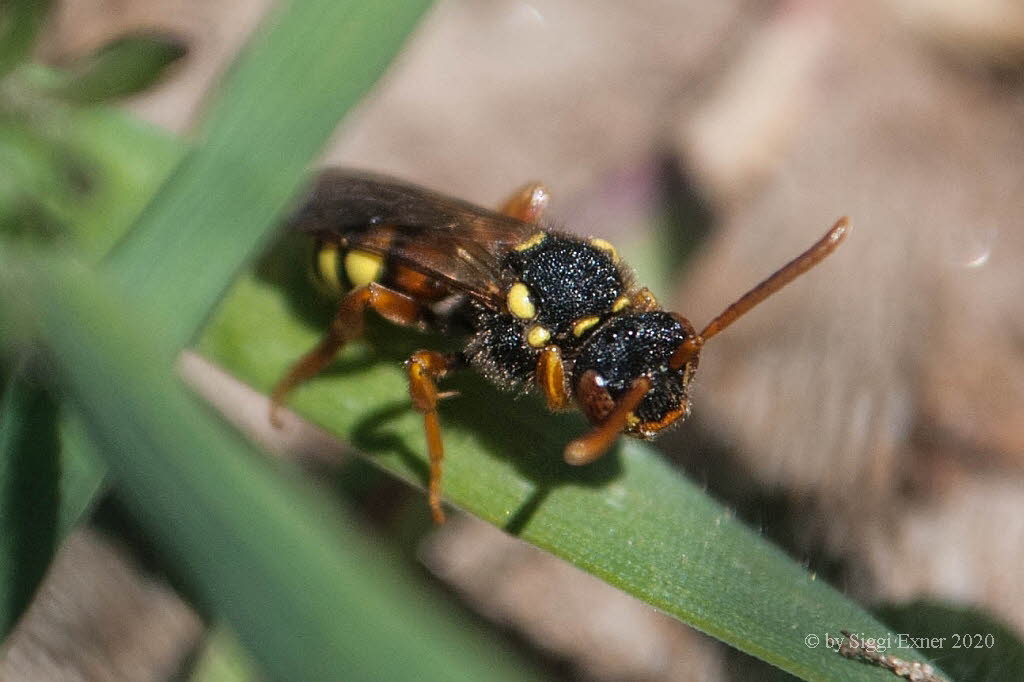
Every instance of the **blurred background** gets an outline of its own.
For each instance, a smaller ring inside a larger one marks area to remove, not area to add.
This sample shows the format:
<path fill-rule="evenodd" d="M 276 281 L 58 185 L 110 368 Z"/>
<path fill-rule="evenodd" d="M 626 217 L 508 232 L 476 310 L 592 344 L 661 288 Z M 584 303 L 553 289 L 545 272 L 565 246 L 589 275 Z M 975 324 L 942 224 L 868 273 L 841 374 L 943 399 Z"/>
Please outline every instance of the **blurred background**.
<path fill-rule="evenodd" d="M 799 560 L 865 605 L 899 609 L 924 600 L 974 607 L 1024 634 L 1024 272 L 1024 172 L 1024 5 L 1008 0 L 827 0 L 606 3 L 444 0 L 436 4 L 383 80 L 339 130 L 321 162 L 379 170 L 488 206 L 528 180 L 543 180 L 553 193 L 552 216 L 569 230 L 610 238 L 661 284 L 659 299 L 701 326 L 744 291 L 816 239 L 841 215 L 850 215 L 855 231 L 833 258 L 712 342 L 702 357 L 692 420 L 658 442 L 666 456 Z M 409 531 L 405 505 L 424 518 L 421 497 L 387 478 L 356 470 L 351 492 L 378 532 L 412 536 L 411 556 L 470 611 L 563 679 L 633 680 L 748 679 L 764 673 L 761 665 L 489 525 L 458 515 L 444 528 Z M 206 626 L 148 561 L 145 544 L 122 525 L 112 502 L 65 545 L 42 591 L 0 660 L 0 680 L 168 680 L 182 673 L 203 646 Z M 261 0 L 64 0 L 46 26 L 38 57 L 63 64 L 128 31 L 159 29 L 183 38 L 189 51 L 159 86 L 124 103 L 127 110 L 187 137 L 208 93 L 270 4 Z M 345 448 L 294 421 L 283 434 L 263 427 L 263 402 L 193 355 L 183 365 L 190 380 L 275 451 L 301 458 L 318 471 L 344 468 Z"/>

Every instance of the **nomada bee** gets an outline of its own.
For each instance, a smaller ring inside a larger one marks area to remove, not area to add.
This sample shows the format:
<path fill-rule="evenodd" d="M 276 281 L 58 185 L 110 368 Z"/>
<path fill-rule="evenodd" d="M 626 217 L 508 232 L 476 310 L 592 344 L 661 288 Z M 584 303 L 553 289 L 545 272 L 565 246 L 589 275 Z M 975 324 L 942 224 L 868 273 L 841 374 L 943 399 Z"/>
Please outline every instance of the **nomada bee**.
<path fill-rule="evenodd" d="M 325 170 L 290 224 L 315 239 L 314 274 L 321 284 L 341 296 L 336 315 L 321 342 L 299 360 L 272 391 L 271 421 L 290 390 L 323 370 L 346 343 L 362 335 L 367 308 L 395 323 L 468 336 L 464 350 L 454 355 L 419 349 L 405 362 L 413 406 L 423 414 L 430 463 L 429 504 L 435 522 L 442 523 L 441 476 L 444 452 L 438 413 L 438 381 L 459 368 L 472 367 L 503 390 L 538 390 L 551 410 L 565 410 L 575 402 L 594 426 L 592 430 L 566 445 L 564 459 L 575 466 L 590 463 L 606 452 L 621 434 L 650 440 L 667 427 L 686 418 L 690 410 L 689 388 L 704 344 L 759 303 L 828 256 L 848 234 L 848 221 L 843 217 L 814 245 L 738 299 L 698 333 L 684 316 L 661 309 L 650 290 L 635 286 L 631 272 L 608 241 L 552 230 L 540 221 L 550 195 L 540 183 L 526 185 L 495 212 L 387 177 L 340 169 Z"/>

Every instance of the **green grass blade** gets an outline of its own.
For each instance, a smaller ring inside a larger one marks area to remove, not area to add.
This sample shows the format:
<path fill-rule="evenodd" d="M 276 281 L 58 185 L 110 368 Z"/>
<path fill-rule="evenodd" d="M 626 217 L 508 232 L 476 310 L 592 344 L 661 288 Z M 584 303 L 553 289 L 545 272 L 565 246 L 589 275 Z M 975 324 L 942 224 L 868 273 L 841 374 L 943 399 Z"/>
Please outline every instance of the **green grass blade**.
<path fill-rule="evenodd" d="M 233 633 L 221 624 L 213 627 L 206 637 L 202 652 L 191 672 L 188 682 L 259 682 L 261 678 L 246 651 L 241 647 Z"/>
<path fill-rule="evenodd" d="M 179 346 L 216 294 L 259 239 L 258 222 L 269 224 L 298 181 L 298 174 L 345 109 L 370 85 L 426 3 L 405 4 L 397 9 L 361 3 L 304 2 L 282 17 L 277 25 L 237 68 L 227 92 L 209 123 L 205 134 L 212 142 L 193 155 L 171 185 L 171 197 L 146 215 L 163 224 L 163 236 L 182 248 L 168 248 L 159 238 L 146 242 L 154 221 L 142 221 L 141 238 L 128 240 L 124 249 L 141 264 L 121 279 L 132 292 L 140 289 L 143 281 L 164 292 L 199 289 L 191 285 L 188 266 L 199 264 L 209 283 L 207 298 L 188 311 L 165 297 L 165 321 L 179 324 Z M 137 214 L 139 200 L 152 194 L 151 184 L 163 176 L 180 151 L 168 139 L 102 112 L 69 112 L 60 139 L 50 141 L 65 149 L 62 158 L 81 159 L 86 163 L 75 170 L 87 177 L 85 193 L 60 186 L 39 196 L 39 203 L 49 215 L 72 229 L 87 257 L 106 252 L 126 221 Z M 60 489 L 61 504 L 55 508 L 60 532 L 66 532 L 91 504 L 104 475 L 96 457 L 98 445 L 73 417 L 61 425 L 65 446 L 62 477 L 47 480 Z M 241 228 L 228 235 L 218 229 L 231 221 L 220 214 L 225 202 L 212 201 L 205 212 L 190 205 L 209 194 L 209 187 L 231 185 L 225 179 L 234 178 L 234 187 L 259 188 L 249 195 L 231 192 L 217 196 L 245 214 L 233 223 Z M 15 4 L 6 27 L 23 34 L 31 25 L 28 9 L 43 10 L 44 3 L 22 3 Z M 246 155 L 253 139 L 276 140 L 265 154 Z M 171 205 L 183 210 L 188 216 L 162 214 L 158 207 Z M 196 228 L 191 241 L 179 242 L 183 226 Z M 185 185 L 196 193 L 191 195 L 173 192 Z M 255 121 L 247 127 L 236 124 L 247 116 Z M 27 191 L 36 191 L 40 183 L 27 182 Z M 104 67 L 95 73 L 108 77 L 112 70 Z M 196 167 L 207 169 L 206 175 L 190 173 Z M 112 145 L 101 142 L 117 131 Z M 6 51 L 20 59 L 24 50 Z M 384 31 L 366 30 L 379 22 Z M 210 248 L 209 240 L 218 242 L 220 251 Z M 100 85 L 110 86 L 112 81 L 104 76 Z M 51 556 L 51 546 L 37 556 Z M 174 342 L 165 333 L 156 337 Z M 300 120 L 293 130 L 287 122 Z M 334 44 L 324 46 L 329 35 Z"/>
<path fill-rule="evenodd" d="M 3 446 L 0 465 L 0 642 L 30 601 L 60 541 L 71 532 L 93 503 L 103 486 L 103 463 L 73 406 L 50 409 L 41 387 L 18 372 L 5 387 L 4 407 L 2 412 Z M 19 178 L 23 198 L 35 202 L 48 217 L 67 228 L 66 242 L 75 244 L 75 254 L 88 262 L 97 260 L 140 212 L 144 198 L 150 196 L 180 154 L 181 145 L 153 128 L 111 110 L 67 111 L 68 125 L 55 140 L 36 140 L 38 149 L 43 150 L 51 143 L 50 153 L 66 162 L 75 159 L 85 181 L 78 189 L 61 182 L 34 182 L 40 178 Z M 5 326 L 2 331 L 14 335 L 18 330 Z"/>
<path fill-rule="evenodd" d="M 73 405 L 62 405 L 60 421 L 58 426 L 61 444 L 61 468 L 59 485 L 60 495 L 60 505 L 57 518 L 57 534 L 59 542 L 72 532 L 82 518 L 87 515 L 105 488 L 105 471 L 102 457 L 88 433 L 84 421 Z"/>
<path fill-rule="evenodd" d="M 463 509 L 504 528 L 727 643 L 804 678 L 814 680 L 886 680 L 888 674 L 804 643 L 808 635 L 838 634 L 841 629 L 882 634 L 887 630 L 864 610 L 810 574 L 740 522 L 646 446 L 626 441 L 617 453 L 585 468 L 562 464 L 562 447 L 585 427 L 579 416 L 547 414 L 537 400 L 516 402 L 474 376 L 457 376 L 444 385 L 462 394 L 444 402 L 441 413 L 446 450 L 444 486 L 447 499 Z M 301 414 L 356 445 L 378 465 L 417 486 L 424 486 L 427 468 L 422 420 L 410 407 L 401 362 L 414 348 L 435 346 L 436 339 L 414 335 L 383 324 L 373 324 L 367 342 L 354 343 L 331 370 L 299 389 L 290 402 Z M 308 305 L 313 293 L 302 284 L 302 261 L 285 256 L 237 283 L 206 330 L 199 349 L 256 388 L 267 391 L 295 360 L 315 343 L 330 318 L 330 306 L 319 310 Z M 914 651 L 904 651 L 905 658 L 920 658 Z"/>
<path fill-rule="evenodd" d="M 0 458 L 0 610 L 0 642 L 29 601 L 62 539 L 72 531 L 103 489 L 103 463 L 73 406 L 65 405 L 51 414 L 43 408 L 45 400 L 38 383 L 17 375 L 6 385 L 3 412 L 4 446 Z M 34 177 L 18 177 L 22 200 L 34 202 L 47 217 L 67 228 L 66 241 L 83 260 L 95 262 L 126 229 L 181 153 L 181 145 L 152 127 L 110 110 L 66 111 L 69 125 L 60 131 L 58 139 L 35 139 L 36 147 L 68 162 L 75 160 L 85 182 L 77 189 L 68 183 Z M 0 146 L 16 132 L 8 128 L 0 132 Z M 21 422 L 21 410 L 31 407 L 30 422 Z M 3 334 L 16 334 L 18 330 L 4 325 Z M 19 431 L 19 427 L 30 427 L 35 433 Z M 55 436 L 44 429 L 56 429 Z"/>
<path fill-rule="evenodd" d="M 66 101 L 77 104 L 95 104 L 139 93 L 149 88 L 163 76 L 169 66 L 183 57 L 188 52 L 183 42 L 171 36 L 152 34 L 123 36 L 112 41 L 94 53 L 72 65 L 63 83 L 51 93 Z"/>
<path fill-rule="evenodd" d="M 0 9 L 0 78 L 26 58 L 32 49 L 37 32 L 48 14 L 52 4 L 51 0 L 7 0 Z"/>
<path fill-rule="evenodd" d="M 64 406 L 60 409 L 43 386 L 28 377 L 27 370 L 16 371 L 8 379 L 0 408 L 0 643 L 6 637 L 32 599 L 60 542 L 74 527 L 96 497 L 102 482 L 102 472 L 95 454 L 89 450 L 90 442 L 81 432 L 81 425 L 73 411 Z"/>
<path fill-rule="evenodd" d="M 50 348 L 56 375 L 81 414 L 123 497 L 160 548 L 208 606 L 230 623 L 261 666 L 274 679 L 333 680 L 425 679 L 518 679 L 489 643 L 460 630 L 434 611 L 432 601 L 389 564 L 393 558 L 340 523 L 336 509 L 300 479 L 284 474 L 250 451 L 228 428 L 199 406 L 165 367 L 163 349 L 153 343 L 158 327 L 88 272 L 36 262 L 21 265 L 3 262 L 0 300 L 11 310 L 34 321 L 38 337 Z"/>
<path fill-rule="evenodd" d="M 424 1 L 404 2 L 306 0 L 288 3 L 288 11 L 276 13 L 235 64 L 200 131 L 198 143 L 125 240 L 114 252 L 110 265 L 119 278 L 147 306 L 174 313 L 166 321 L 165 338 L 170 348 L 180 348 L 190 339 L 241 265 L 249 258 L 302 183 L 305 168 L 333 130 L 340 118 L 372 85 L 428 4 Z"/>
<path fill-rule="evenodd" d="M 26 207 L 54 233 L 61 237 L 59 243 L 68 246 L 87 262 L 96 262 L 121 238 L 183 154 L 183 144 L 150 125 L 118 112 L 102 108 L 76 109 L 54 106 L 47 114 L 60 120 L 60 125 L 27 121 L 19 125 L 0 125 L 0 162 L 9 162 L 7 182 L 15 199 L 14 203 L 24 211 Z M 21 231 L 37 227 L 16 212 L 9 211 L 0 218 L 0 226 L 11 223 Z"/>
<path fill-rule="evenodd" d="M 68 226 L 76 244 L 91 263 L 106 255 L 139 216 L 147 203 L 184 155 L 185 147 L 179 140 L 150 124 L 140 121 L 121 112 L 104 108 L 77 109 L 69 114 L 67 127 L 56 142 L 62 146 L 68 158 L 78 160 L 87 191 L 63 197 L 57 216 Z"/>
<path fill-rule="evenodd" d="M 0 641 L 8 633 L 30 601 L 49 563 L 56 545 L 60 503 L 58 486 L 60 461 L 57 421 L 57 406 L 43 387 L 30 382 L 23 371 L 15 370 L 5 386 L 0 411 Z"/>

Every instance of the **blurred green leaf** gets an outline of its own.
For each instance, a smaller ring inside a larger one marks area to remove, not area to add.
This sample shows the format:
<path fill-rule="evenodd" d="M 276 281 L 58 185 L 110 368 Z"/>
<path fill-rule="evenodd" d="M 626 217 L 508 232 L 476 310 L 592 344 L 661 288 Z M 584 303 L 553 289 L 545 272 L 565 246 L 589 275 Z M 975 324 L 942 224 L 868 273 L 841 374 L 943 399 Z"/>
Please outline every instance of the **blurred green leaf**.
<path fill-rule="evenodd" d="M 392 2 L 309 0 L 285 4 L 288 11 L 274 13 L 232 68 L 199 133 L 199 142 L 144 214 L 138 225 L 115 251 L 109 265 L 129 290 L 149 307 L 174 313 L 166 321 L 165 341 L 175 351 L 188 342 L 239 268 L 252 256 L 300 186 L 307 166 L 344 114 L 374 83 L 428 4 L 424 1 Z"/>
<path fill-rule="evenodd" d="M 104 475 L 103 460 L 87 431 L 82 418 L 73 405 L 62 405 L 59 426 L 61 453 L 61 468 L 59 484 L 60 500 L 57 522 L 58 540 L 65 538 L 91 509 L 104 487 Z"/>
<path fill-rule="evenodd" d="M 27 371 L 23 368 L 13 371 L 4 386 L 3 401 L 0 407 L 0 642 L 4 639 L 29 604 L 47 570 L 60 540 L 72 530 L 94 499 L 101 485 L 102 473 L 96 464 L 96 454 L 90 451 L 91 443 L 81 432 L 81 424 L 73 410 L 59 409 L 46 388 L 30 379 Z"/>
<path fill-rule="evenodd" d="M 263 679 L 256 670 L 247 652 L 241 646 L 232 632 L 222 624 L 213 627 L 207 636 L 200 656 L 189 678 L 191 682 L 258 682 Z"/>
<path fill-rule="evenodd" d="M 958 682 L 986 682 L 1020 680 L 1024 674 L 1024 644 L 1012 628 L 978 609 L 929 601 L 915 601 L 909 603 L 879 607 L 876 612 L 890 627 L 895 637 L 901 634 L 928 639 L 931 646 L 930 654 L 941 663 L 949 678 Z M 902 650 L 895 650 L 894 655 L 902 657 Z"/>
<path fill-rule="evenodd" d="M 193 155 L 192 166 L 208 170 L 198 182 L 187 170 L 176 177 L 197 191 L 197 204 L 225 177 L 234 179 L 235 186 L 256 186 L 278 171 L 272 163 L 282 156 L 293 160 L 293 177 L 284 179 L 285 185 L 298 183 L 297 174 L 340 115 L 373 80 L 425 5 L 421 2 L 396 9 L 355 2 L 340 8 L 329 2 L 305 2 L 284 16 L 275 30 L 250 51 L 233 78 L 232 94 L 222 102 L 208 134 L 216 151 Z M 26 217 L 15 212 L 20 205 L 38 207 L 39 215 L 70 229 L 73 244 L 88 261 L 107 251 L 181 154 L 180 144 L 144 125 L 110 112 L 46 107 L 33 115 L 32 98 L 26 99 L 23 119 L 33 127 L 9 128 L 17 132 L 8 157 L 20 161 L 24 170 L 17 184 L 0 187 L 7 218 L 22 228 Z M 219 240 L 220 254 L 204 247 L 205 241 L 217 238 L 221 221 L 231 221 L 216 212 L 221 206 L 215 202 L 214 211 L 195 212 L 208 226 L 175 250 L 155 241 L 133 252 L 143 266 L 122 280 L 133 290 L 155 270 L 169 264 L 163 275 L 173 279 L 157 285 L 172 290 L 188 284 L 188 266 L 198 259 L 196 254 L 211 258 L 204 274 L 226 280 L 260 236 L 243 227 L 232 238 Z M 68 499 L 57 511 L 61 531 L 68 531 L 102 485 L 102 468 L 96 465 L 99 447 L 72 413 L 61 426 L 65 436 L 65 475 L 50 480 Z M 303 116 L 296 128 L 306 147 L 304 157 L 283 128 L 271 131 L 273 140 L 263 161 L 269 164 L 256 180 L 247 163 L 238 161 L 253 139 L 264 139 L 259 124 L 294 120 L 297 108 Z M 122 44 L 95 62 L 77 97 L 87 100 L 126 75 L 116 71 L 131 62 L 127 55 L 139 45 Z M 27 87 L 49 93 L 60 79 L 50 76 L 45 69 L 27 68 L 19 71 Z M 349 28 L 357 39 L 332 50 L 319 50 L 305 39 L 344 40 L 345 33 L 335 21 L 346 16 L 360 25 Z M 304 81 L 308 70 L 325 76 L 274 100 L 253 101 L 270 92 Z M 332 99 L 328 107 L 315 102 L 310 110 L 293 98 L 311 95 Z M 173 299 L 164 298 L 164 324 L 181 312 Z M 163 223 L 170 241 L 178 241 L 183 224 Z M 234 123 L 248 116 L 261 120 L 241 131 Z M 322 132 L 321 139 L 310 133 L 308 112 L 312 110 L 313 127 Z M 246 220 L 269 208 L 256 200 L 257 212 L 246 212 Z M 331 78 L 344 84 L 338 97 L 333 94 Z M 186 208 L 185 227 L 191 224 L 192 210 Z M 169 56 L 154 54 L 149 66 Z M 287 201 L 287 191 L 282 191 L 277 204 Z M 367 29 L 379 24 L 384 32 Z M 271 223 L 269 212 L 261 220 Z M 251 207 L 243 201 L 243 213 Z M 166 340 L 162 333 L 152 338 Z"/>
<path fill-rule="evenodd" d="M 61 150 L 63 189 L 51 202 L 52 216 L 66 226 L 72 243 L 86 261 L 95 262 L 108 253 L 115 243 L 122 238 L 184 155 L 186 148 L 183 143 L 166 132 L 119 111 L 100 108 L 72 110 L 60 133 L 50 140 Z"/>
<path fill-rule="evenodd" d="M 124 234 L 184 152 L 183 145 L 165 133 L 114 110 L 67 110 L 60 114 L 60 125 L 43 126 L 11 122 L 0 126 L 0 161 L 7 172 L 0 180 L 0 194 L 7 198 L 5 210 L 0 213 L 0 230 L 38 241 L 55 242 L 72 249 L 86 260 L 97 261 Z"/>
<path fill-rule="evenodd" d="M 849 680 L 887 680 L 889 674 L 843 658 L 821 646 L 812 649 L 804 643 L 808 635 L 838 634 L 841 629 L 881 633 L 885 626 L 733 518 L 732 514 L 671 468 L 654 450 L 626 438 L 617 452 L 587 467 L 570 467 L 562 462 L 562 448 L 586 427 L 579 416 L 548 414 L 537 400 L 516 401 L 473 375 L 458 375 L 444 385 L 461 395 L 444 402 L 441 413 L 446 453 L 444 485 L 446 500 L 568 561 L 664 611 L 736 647 L 806 679 Z M 427 467 L 422 418 L 410 408 L 402 360 L 417 347 L 433 347 L 437 340 L 372 323 L 367 342 L 352 343 L 332 369 L 297 390 L 290 403 L 301 414 L 358 447 L 378 465 L 416 486 L 425 486 Z M 298 357 L 314 345 L 330 319 L 331 307 L 310 306 L 314 293 L 303 283 L 303 264 L 283 243 L 280 258 L 267 260 L 256 274 L 236 283 L 201 339 L 200 351 L 261 391 L 268 391 Z"/>
<path fill-rule="evenodd" d="M 144 34 L 119 37 L 88 56 L 78 60 L 68 67 L 64 82 L 51 94 L 74 104 L 95 104 L 136 94 L 149 88 L 166 73 L 167 68 L 187 54 L 187 47 L 183 41 L 173 36 L 156 34 Z"/>
<path fill-rule="evenodd" d="M 0 155 L 4 160 L 19 206 L 34 206 L 42 225 L 58 224 L 67 231 L 50 234 L 84 260 L 95 262 L 127 228 L 180 153 L 180 143 L 148 126 L 110 110 L 68 112 L 68 123 L 57 140 L 46 140 L 27 128 L 10 124 L 0 127 Z M 101 460 L 74 409 L 46 410 L 43 389 L 20 372 L 5 386 L 5 408 L 2 415 L 5 433 L 3 458 L 0 462 L 0 522 L 3 540 L 0 552 L 0 599 L 4 604 L 0 619 L 0 641 L 22 612 L 44 574 L 60 539 L 70 533 L 93 503 L 103 484 Z M 72 158 L 81 163 L 87 189 L 68 182 L 62 164 L 72 163 Z M 20 233 L 39 227 L 25 222 L 25 214 L 8 211 L 4 216 Z M 3 331 L 14 334 L 17 330 L 7 325 Z M 32 408 L 26 422 L 22 410 Z M 47 428 L 60 435 L 51 439 Z M 38 433 L 30 434 L 22 429 L 30 427 Z"/>
<path fill-rule="evenodd" d="M 26 58 L 35 42 L 36 34 L 47 16 L 52 5 L 51 0 L 6 0 L 0 8 L 0 78 Z"/>
<path fill-rule="evenodd" d="M 52 227 L 41 220 L 41 214 L 54 204 L 52 197 L 63 190 L 58 181 L 57 156 L 54 148 L 36 135 L 24 123 L 3 120 L 0 124 L 0 166 L 5 170 L 0 176 L 0 230 L 5 236 L 41 242 L 52 240 L 56 233 Z"/>
<path fill-rule="evenodd" d="M 56 405 L 42 386 L 32 384 L 23 372 L 16 369 L 8 379 L 0 406 L 0 640 L 10 631 L 31 599 L 50 561 L 56 544 L 60 501 L 58 486 L 60 464 Z"/>
<path fill-rule="evenodd" d="M 47 242 L 71 248 L 89 261 L 96 261 L 124 234 L 184 152 L 184 145 L 164 131 L 120 112 L 105 108 L 78 108 L 39 95 L 36 91 L 53 89 L 63 76 L 54 70 L 34 64 L 19 69 L 10 88 L 23 95 L 7 116 L 0 116 L 0 164 L 6 171 L 0 175 L 0 232 L 39 242 Z"/>
<path fill-rule="evenodd" d="M 76 407 L 118 485 L 119 492 L 157 544 L 175 564 L 203 601 L 230 622 L 262 668 L 275 679 L 327 680 L 432 679 L 519 679 L 496 646 L 438 616 L 437 605 L 390 564 L 392 557 L 342 524 L 336 509 L 307 484 L 252 453 L 231 430 L 200 407 L 167 369 L 163 347 L 156 343 L 159 318 L 120 300 L 105 280 L 76 266 L 12 258 L 0 262 L 0 300 L 8 313 L 28 318 L 49 349 L 52 369 Z"/>

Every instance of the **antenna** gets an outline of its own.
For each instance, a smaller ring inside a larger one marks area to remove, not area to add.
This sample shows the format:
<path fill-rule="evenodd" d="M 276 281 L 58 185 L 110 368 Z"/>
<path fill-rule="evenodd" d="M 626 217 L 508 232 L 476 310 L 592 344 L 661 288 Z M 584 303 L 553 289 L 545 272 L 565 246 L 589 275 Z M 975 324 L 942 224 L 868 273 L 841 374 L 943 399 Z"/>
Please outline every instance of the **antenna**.
<path fill-rule="evenodd" d="M 710 322 L 697 336 L 689 338 L 680 345 L 671 358 L 669 364 L 674 370 L 682 367 L 698 354 L 706 341 L 725 329 L 764 300 L 818 264 L 834 251 L 850 232 L 848 217 L 841 217 L 825 235 L 809 248 L 745 294 Z"/>

